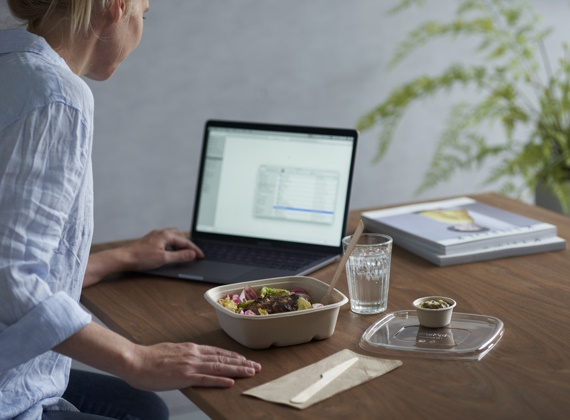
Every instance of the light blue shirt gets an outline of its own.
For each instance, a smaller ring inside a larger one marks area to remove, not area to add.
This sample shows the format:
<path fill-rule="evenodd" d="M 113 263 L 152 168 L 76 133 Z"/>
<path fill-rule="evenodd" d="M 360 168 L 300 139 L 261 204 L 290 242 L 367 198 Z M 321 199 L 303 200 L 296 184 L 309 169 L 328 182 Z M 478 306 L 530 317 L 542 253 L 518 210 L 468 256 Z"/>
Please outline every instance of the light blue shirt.
<path fill-rule="evenodd" d="M 92 237 L 93 223 L 92 208 L 93 198 L 91 156 L 93 119 L 93 96 L 85 82 L 71 71 L 63 59 L 41 38 L 21 29 L 0 31 L 0 419 L 40 419 L 43 409 L 60 410 L 74 410 L 73 406 L 60 398 L 67 385 L 71 359 L 49 350 L 88 324 L 92 317 L 78 304 Z"/>

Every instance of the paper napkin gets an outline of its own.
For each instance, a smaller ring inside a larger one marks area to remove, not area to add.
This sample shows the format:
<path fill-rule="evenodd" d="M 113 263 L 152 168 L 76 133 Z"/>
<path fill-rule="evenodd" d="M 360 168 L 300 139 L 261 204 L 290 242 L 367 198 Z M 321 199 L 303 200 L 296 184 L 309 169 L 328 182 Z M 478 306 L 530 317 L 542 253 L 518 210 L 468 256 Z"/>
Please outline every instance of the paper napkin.
<path fill-rule="evenodd" d="M 300 369 L 272 381 L 243 392 L 243 394 L 259 398 L 271 402 L 288 405 L 299 409 L 303 409 L 333 396 L 341 392 L 380 376 L 402 365 L 400 360 L 381 359 L 358 354 L 349 350 L 345 349 L 313 364 Z M 323 372 L 354 357 L 359 357 L 358 361 L 347 370 L 307 401 L 300 404 L 291 403 L 290 400 L 302 390 L 320 379 Z"/>

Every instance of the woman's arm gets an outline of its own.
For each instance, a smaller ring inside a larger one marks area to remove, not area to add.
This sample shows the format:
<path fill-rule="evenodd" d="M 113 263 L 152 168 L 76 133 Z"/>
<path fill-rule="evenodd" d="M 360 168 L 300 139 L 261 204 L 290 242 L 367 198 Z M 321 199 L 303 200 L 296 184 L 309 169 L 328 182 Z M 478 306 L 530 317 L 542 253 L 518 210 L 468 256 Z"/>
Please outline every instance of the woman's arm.
<path fill-rule="evenodd" d="M 236 353 L 218 348 L 190 343 L 162 343 L 150 346 L 137 345 L 117 334 L 93 322 L 52 349 L 89 365 L 120 377 L 136 388 L 154 391 L 177 389 L 194 386 L 230 387 L 234 382 L 233 378 L 250 377 L 262 368 L 259 364 L 248 360 Z M 126 246 L 104 251 L 90 255 L 83 284 L 86 287 L 96 283 L 106 276 L 126 271 L 140 271 L 154 269 L 168 263 L 177 263 L 205 257 L 202 251 L 177 229 L 165 229 L 151 232 L 144 237 Z"/>
<path fill-rule="evenodd" d="M 142 271 L 155 269 L 165 264 L 172 263 L 181 263 L 204 257 L 203 252 L 182 233 L 178 229 L 171 228 L 153 231 L 129 245 L 96 253 L 90 255 L 83 283 L 83 288 L 94 284 L 109 275 L 127 271 Z"/>
<path fill-rule="evenodd" d="M 135 388 L 153 391 L 180 389 L 191 386 L 228 387 L 234 384 L 233 378 L 243 378 L 252 376 L 262 368 L 257 362 L 247 360 L 239 354 L 218 348 L 190 343 L 162 343 L 150 346 L 137 345 L 117 334 L 97 324 L 92 322 L 75 334 L 56 346 L 53 350 L 101 370 L 111 373 L 123 379 Z"/>

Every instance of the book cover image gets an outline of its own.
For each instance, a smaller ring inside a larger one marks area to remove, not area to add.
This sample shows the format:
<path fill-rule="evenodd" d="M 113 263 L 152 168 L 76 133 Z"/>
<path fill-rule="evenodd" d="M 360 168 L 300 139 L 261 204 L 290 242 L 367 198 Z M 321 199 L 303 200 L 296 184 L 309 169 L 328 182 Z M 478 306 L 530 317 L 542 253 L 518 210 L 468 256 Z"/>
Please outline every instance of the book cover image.
<path fill-rule="evenodd" d="M 371 212 L 370 218 L 395 229 L 447 246 L 467 241 L 507 235 L 538 229 L 545 229 L 550 225 L 467 198 L 393 208 L 385 211 Z"/>

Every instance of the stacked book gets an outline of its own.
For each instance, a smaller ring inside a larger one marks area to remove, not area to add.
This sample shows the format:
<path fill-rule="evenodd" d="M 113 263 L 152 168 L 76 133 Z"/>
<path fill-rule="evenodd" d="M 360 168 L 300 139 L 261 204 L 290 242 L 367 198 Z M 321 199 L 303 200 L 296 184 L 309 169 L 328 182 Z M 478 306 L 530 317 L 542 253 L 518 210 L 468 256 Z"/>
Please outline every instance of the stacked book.
<path fill-rule="evenodd" d="M 368 231 L 387 234 L 394 239 L 394 243 L 420 256 L 437 265 L 442 266 L 565 249 L 566 245 L 565 240 L 557 236 L 557 229 L 554 225 L 542 222 L 488 205 L 467 197 L 403 206 L 381 210 L 364 212 L 361 217 Z"/>

